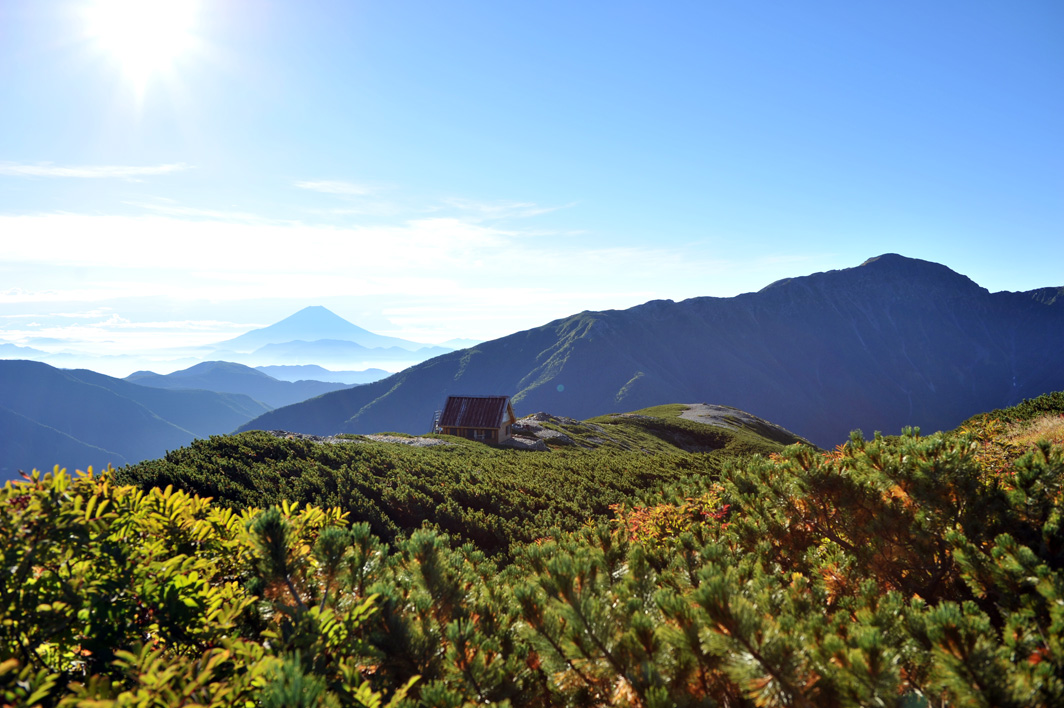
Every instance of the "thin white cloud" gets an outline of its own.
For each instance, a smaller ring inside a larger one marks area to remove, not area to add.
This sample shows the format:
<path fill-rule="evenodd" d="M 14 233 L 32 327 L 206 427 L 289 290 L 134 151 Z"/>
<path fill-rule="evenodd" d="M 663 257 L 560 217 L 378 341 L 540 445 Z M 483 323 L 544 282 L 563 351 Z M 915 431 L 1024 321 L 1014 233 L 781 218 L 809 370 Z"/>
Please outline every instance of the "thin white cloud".
<path fill-rule="evenodd" d="M 372 194 L 377 191 L 376 188 L 367 185 L 341 181 L 334 181 L 325 180 L 321 181 L 298 181 L 293 184 L 298 188 L 329 194 L 348 196 L 367 196 Z"/>
<path fill-rule="evenodd" d="M 141 177 L 163 175 L 190 169 L 193 167 L 185 163 L 173 163 L 149 166 L 98 165 L 61 166 L 50 163 L 26 164 L 10 162 L 0 162 L 0 175 L 23 177 L 91 178 L 120 178 L 129 179 Z"/>
<path fill-rule="evenodd" d="M 23 313 L 13 314 L 0 314 L 0 319 L 20 319 L 53 318 L 88 319 L 108 317 L 113 314 L 110 308 L 99 308 L 80 312 Z M 33 294 L 25 291 L 23 294 L 29 296 Z M 0 291 L 0 297 L 6 294 Z M 0 302 L 5 302 L 1 298 Z"/>
<path fill-rule="evenodd" d="M 126 317 L 113 313 L 109 318 L 94 322 L 83 321 L 69 324 L 38 325 L 32 329 L 29 323 L 22 328 L 12 327 L 2 330 L 4 339 L 22 346 L 27 345 L 41 347 L 54 351 L 72 347 L 90 350 L 95 346 L 121 344 L 129 345 L 130 350 L 167 346 L 200 346 L 242 333 L 263 325 L 212 320 L 131 321 Z"/>
<path fill-rule="evenodd" d="M 54 336 L 95 342 L 104 351 L 104 342 L 124 342 L 129 352 L 147 346 L 174 346 L 212 341 L 188 322 L 157 329 L 141 321 L 156 319 L 146 310 L 132 317 L 126 310 L 148 302 L 166 302 L 178 311 L 209 301 L 222 315 L 231 304 L 287 301 L 305 304 L 358 301 L 371 310 L 387 305 L 401 336 L 420 341 L 440 341 L 459 336 L 490 339 L 584 310 L 626 307 L 652 299 L 735 294 L 737 265 L 705 244 L 669 247 L 658 244 L 627 246 L 606 245 L 605 239 L 546 233 L 495 222 L 473 213 L 344 226 L 248 218 L 254 215 L 219 214 L 165 204 L 139 216 L 59 214 L 0 215 L 0 233 L 16 236 L 5 241 L 6 290 L 0 292 L 0 307 L 21 315 L 30 310 L 39 317 L 54 303 L 58 312 L 97 314 L 101 322 L 75 330 L 51 329 L 61 322 L 46 323 Z M 784 269 L 766 264 L 762 283 L 773 282 Z M 0 332 L 13 326 L 26 320 L 0 320 Z M 511 203 L 510 211 L 530 210 L 529 203 Z M 127 322 L 108 318 L 118 310 Z M 116 309 L 100 311 L 105 302 Z"/>
<path fill-rule="evenodd" d="M 446 206 L 475 214 L 487 219 L 522 218 L 528 218 L 576 206 L 575 202 L 559 206 L 544 206 L 531 202 L 486 202 L 457 198 L 446 198 L 441 201 Z"/>
<path fill-rule="evenodd" d="M 263 224 L 294 225 L 298 223 L 294 221 L 284 221 L 265 218 L 256 214 L 244 212 L 203 209 L 178 205 L 167 199 L 160 199 L 158 203 L 134 201 L 127 201 L 122 203 L 129 206 L 133 206 L 169 216 L 202 218 L 219 221 L 233 221 L 251 224 Z"/>
<path fill-rule="evenodd" d="M 333 219 L 338 217 L 369 216 L 383 217 L 387 216 L 394 217 L 401 215 L 403 210 L 400 206 L 392 202 L 382 201 L 371 202 L 367 201 L 356 206 L 330 209 L 305 209 L 305 213 L 312 216 Z"/>
<path fill-rule="evenodd" d="M 607 289 L 657 290 L 666 282 L 676 296 L 679 282 L 704 283 L 707 275 L 722 275 L 728 264 L 711 256 L 693 257 L 682 249 L 646 247 L 630 248 L 580 244 L 565 236 L 531 237 L 523 230 L 499 228 L 468 219 L 441 216 L 380 225 L 329 226 L 287 222 L 250 222 L 209 217 L 199 220 L 158 215 L 116 216 L 65 214 L 0 216 L 0 232 L 15 236 L 6 245 L 4 259 L 29 277 L 28 267 L 50 282 L 14 283 L 0 295 L 0 302 L 55 301 L 94 290 L 118 296 L 142 288 L 142 297 L 151 294 L 174 297 L 174 288 L 191 291 L 204 288 L 226 299 L 239 292 L 294 290 L 295 284 L 313 291 L 383 293 L 430 283 L 433 290 L 450 283 L 475 282 L 486 287 L 512 289 L 532 283 L 551 290 L 574 280 L 586 283 L 591 293 L 611 282 Z M 68 268 L 88 269 L 73 288 L 60 279 Z"/>
<path fill-rule="evenodd" d="M 23 288 L 15 288 L 0 292 L 0 306 L 30 303 L 90 303 L 125 297 L 141 297 L 154 292 L 152 288 L 154 283 L 140 283 L 131 281 L 74 288 L 57 287 L 38 290 L 31 290 Z M 162 286 L 157 286 L 155 290 L 162 290 Z M 16 315 L 3 315 L 7 317 Z"/>

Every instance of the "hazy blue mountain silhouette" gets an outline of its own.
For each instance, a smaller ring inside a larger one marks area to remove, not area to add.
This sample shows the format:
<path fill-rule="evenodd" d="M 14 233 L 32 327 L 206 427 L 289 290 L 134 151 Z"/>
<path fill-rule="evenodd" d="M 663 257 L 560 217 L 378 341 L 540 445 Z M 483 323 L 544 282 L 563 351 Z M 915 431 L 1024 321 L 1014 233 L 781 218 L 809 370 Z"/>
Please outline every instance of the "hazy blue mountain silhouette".
<path fill-rule="evenodd" d="M 65 371 L 81 381 L 102 387 L 143 406 L 165 420 L 200 437 L 231 431 L 245 419 L 254 417 L 272 409 L 269 405 L 243 394 L 231 392 L 215 392 L 201 389 L 179 390 L 168 390 L 139 384 L 83 369 Z"/>
<path fill-rule="evenodd" d="M 456 350 L 467 348 L 480 344 L 483 340 L 464 338 L 456 338 L 440 343 L 440 346 Z"/>
<path fill-rule="evenodd" d="M 6 410 L 0 436 L 3 453 L 0 457 L 0 478 L 12 479 L 19 469 L 51 469 L 56 463 L 69 468 L 104 467 L 108 464 L 120 465 L 158 457 L 199 437 L 228 432 L 270 408 L 244 395 L 195 390 L 168 391 L 139 385 L 87 370 L 62 370 L 40 362 L 17 360 L 0 361 L 0 404 Z"/>
<path fill-rule="evenodd" d="M 447 348 L 429 346 L 413 351 L 396 346 L 370 348 L 351 341 L 331 339 L 323 339 L 314 341 L 297 340 L 280 343 L 267 344 L 255 350 L 252 355 L 257 358 L 283 362 L 303 362 L 307 361 L 332 362 L 372 361 L 377 362 L 408 362 L 412 360 L 419 361 L 453 351 Z"/>
<path fill-rule="evenodd" d="M 893 433 L 911 424 L 928 432 L 953 427 L 972 414 L 1009 405 L 1064 386 L 1064 288 L 1045 288 L 1024 293 L 992 293 L 942 265 L 888 253 L 852 268 L 780 280 L 757 292 L 726 298 L 703 297 L 677 302 L 659 300 L 621 311 L 586 312 L 426 361 L 383 380 L 270 412 L 242 427 L 318 433 L 395 431 L 425 432 L 448 394 L 511 394 L 519 415 L 541 410 L 578 418 L 678 401 L 703 401 L 737 407 L 763 417 L 821 445 L 830 447 L 844 440 L 852 428 Z"/>
<path fill-rule="evenodd" d="M 321 340 L 337 340 L 356 343 L 367 348 L 380 348 L 395 347 L 409 351 L 415 351 L 432 345 L 377 334 L 357 326 L 322 306 L 309 306 L 274 324 L 250 331 L 232 339 L 217 343 L 215 347 L 221 350 L 249 353 L 268 345 L 281 344 L 294 341 L 313 342 Z"/>
<path fill-rule="evenodd" d="M 7 358 L 23 358 L 33 356 L 39 356 L 46 355 L 44 351 L 29 347 L 25 347 L 9 343 L 0 343 L 0 356 Z"/>
<path fill-rule="evenodd" d="M 257 366 L 253 368 L 279 380 L 294 382 L 308 380 L 347 384 L 349 385 L 369 383 L 386 377 L 391 374 L 383 369 L 371 368 L 359 371 L 345 370 L 333 371 L 317 365 L 305 365 L 275 365 Z"/>
<path fill-rule="evenodd" d="M 143 371 L 132 374 L 124 380 L 143 386 L 173 390 L 188 389 L 200 389 L 214 392 L 243 394 L 274 408 L 297 403 L 321 394 L 346 388 L 346 384 L 308 380 L 293 382 L 279 380 L 262 371 L 237 363 L 216 361 L 198 363 L 183 370 L 164 375 Z"/>

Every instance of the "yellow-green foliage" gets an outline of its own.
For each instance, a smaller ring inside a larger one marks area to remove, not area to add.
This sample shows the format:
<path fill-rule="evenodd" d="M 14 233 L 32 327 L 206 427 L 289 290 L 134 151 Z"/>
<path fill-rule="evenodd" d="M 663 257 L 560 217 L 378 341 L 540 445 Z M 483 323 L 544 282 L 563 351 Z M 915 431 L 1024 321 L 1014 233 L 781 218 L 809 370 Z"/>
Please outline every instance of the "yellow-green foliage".
<path fill-rule="evenodd" d="M 156 706 L 161 705 L 265 705 L 299 687 L 313 705 L 369 705 L 379 698 L 361 677 L 358 644 L 352 640 L 374 608 L 372 596 L 325 594 L 332 585 L 348 581 L 339 568 L 343 554 L 325 557 L 315 551 L 326 532 L 343 530 L 345 522 L 340 512 L 287 506 L 261 515 L 252 509 L 239 514 L 183 492 L 112 485 L 105 477 L 57 471 L 0 489 L 0 534 L 4 577 L 0 587 L 0 692 L 6 705 Z M 282 535 L 264 533 L 260 521 L 271 514 Z M 253 584 L 262 590 L 261 597 L 248 592 Z"/>

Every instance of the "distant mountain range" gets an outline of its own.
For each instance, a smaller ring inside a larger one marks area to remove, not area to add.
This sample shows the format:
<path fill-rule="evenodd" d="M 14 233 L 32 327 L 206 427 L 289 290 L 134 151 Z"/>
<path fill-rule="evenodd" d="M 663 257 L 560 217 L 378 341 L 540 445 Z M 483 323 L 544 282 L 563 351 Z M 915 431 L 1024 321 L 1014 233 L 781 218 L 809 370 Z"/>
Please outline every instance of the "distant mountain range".
<path fill-rule="evenodd" d="M 301 365 L 310 364 L 346 367 L 378 364 L 404 367 L 453 350 L 453 348 L 420 343 L 370 332 L 342 318 L 321 306 L 309 306 L 272 325 L 251 331 L 232 339 L 217 343 L 210 350 L 215 358 L 258 365 Z"/>
<path fill-rule="evenodd" d="M 341 383 L 350 385 L 369 383 L 387 377 L 390 373 L 382 369 L 372 368 L 360 371 L 337 371 L 329 370 L 317 365 L 309 364 L 302 365 L 274 365 L 258 366 L 254 368 L 279 380 L 293 382 L 307 380 Z"/>
<path fill-rule="evenodd" d="M 263 345 L 250 354 L 250 358 L 263 361 L 297 363 L 313 361 L 337 363 L 374 361 L 383 363 L 419 361 L 453 351 L 448 348 L 427 346 L 412 352 L 399 346 L 371 348 L 350 341 L 330 339 L 312 341 L 297 340 Z"/>
<path fill-rule="evenodd" d="M 199 389 L 224 393 L 237 393 L 246 395 L 273 408 L 289 405 L 325 393 L 346 388 L 347 384 L 312 380 L 290 381 L 281 381 L 262 371 L 233 362 L 212 361 L 195 365 L 187 369 L 164 375 L 143 371 L 132 374 L 124 380 L 140 385 L 169 390 L 190 389 Z"/>
<path fill-rule="evenodd" d="M 233 339 L 218 343 L 211 348 L 212 357 L 258 366 L 269 365 L 279 366 L 312 365 L 350 370 L 356 366 L 367 370 L 386 366 L 393 371 L 455 350 L 449 347 L 426 344 L 377 334 L 364 329 L 340 317 L 323 306 L 309 306 L 270 326 L 250 331 Z"/>
<path fill-rule="evenodd" d="M 1006 406 L 1049 391 L 1064 389 L 1064 288 L 992 293 L 942 265 L 888 253 L 852 268 L 777 281 L 758 292 L 727 298 L 702 297 L 678 302 L 660 300 L 621 311 L 585 312 L 467 349 L 438 356 L 382 380 L 272 411 L 244 425 L 241 429 L 280 429 L 319 434 L 395 431 L 426 432 L 448 394 L 510 394 L 519 416 L 539 410 L 579 418 L 682 400 L 731 405 L 773 421 L 824 447 L 844 441 L 852 428 L 893 433 L 910 424 L 929 432 L 953 427 L 974 413 Z"/>
<path fill-rule="evenodd" d="M 194 439 L 227 432 L 271 409 L 388 376 L 388 372 L 378 368 L 329 370 L 318 363 L 351 364 L 373 361 L 402 366 L 453 350 L 375 334 L 348 322 L 323 307 L 308 307 L 273 325 L 249 332 L 207 351 L 219 354 L 223 345 L 243 350 L 254 348 L 251 354 L 230 353 L 259 361 L 288 362 L 259 369 L 229 361 L 206 361 L 166 375 L 142 370 L 121 379 L 80 368 L 58 369 L 49 363 L 27 360 L 41 358 L 74 366 L 82 357 L 75 352 L 51 353 L 11 344 L 0 344 L 0 481 L 11 478 L 21 469 L 51 469 L 56 463 L 70 467 L 121 465 L 159 456 Z M 129 359 L 108 357 L 109 363 Z"/>
<path fill-rule="evenodd" d="M 377 334 L 351 323 L 322 306 L 310 306 L 269 326 L 252 330 L 234 338 L 211 345 L 133 353 L 94 355 L 79 351 L 76 343 L 61 340 L 37 338 L 30 342 L 47 349 L 38 349 L 0 341 L 0 359 L 20 359 L 42 361 L 60 367 L 93 369 L 125 373 L 137 368 L 147 369 L 187 367 L 192 364 L 213 361 L 235 362 L 249 366 L 315 366 L 329 376 L 302 377 L 348 384 L 363 383 L 381 378 L 388 373 L 477 342 L 473 340 L 452 340 L 448 345 L 433 345 Z M 277 378 L 288 381 L 287 374 L 282 373 Z M 336 370 L 347 373 L 334 376 Z"/>
<path fill-rule="evenodd" d="M 274 324 L 248 332 L 235 338 L 217 343 L 215 347 L 225 350 L 239 352 L 252 352 L 265 346 L 297 341 L 310 342 L 325 340 L 353 342 L 365 348 L 383 348 L 396 347 L 410 352 L 435 346 L 377 334 L 362 328 L 339 316 L 322 306 L 309 306 Z"/>
<path fill-rule="evenodd" d="M 456 338 L 454 339 L 448 340 L 440 344 L 439 346 L 449 348 L 454 350 L 468 348 L 480 344 L 482 340 L 471 339 L 467 338 Z"/>
<path fill-rule="evenodd" d="M 71 468 L 118 466 L 158 457 L 197 438 L 233 432 L 238 426 L 275 407 L 287 405 L 348 387 L 352 384 L 311 380 L 283 381 L 258 370 L 232 362 L 206 362 L 166 375 L 144 371 L 119 379 L 87 370 L 61 370 L 38 361 L 0 361 L 0 483 L 15 476 L 18 470 L 51 469 L 56 463 Z M 348 375 L 376 375 L 363 372 L 339 372 Z"/>
<path fill-rule="evenodd" d="M 24 358 L 45 355 L 44 351 L 28 347 L 24 347 L 9 343 L 0 343 L 0 356 L 15 358 Z"/>
<path fill-rule="evenodd" d="M 0 361 L 0 481 L 16 477 L 19 469 L 51 470 L 55 463 L 70 468 L 117 466 L 160 456 L 197 438 L 234 430 L 237 426 L 269 410 L 269 406 L 245 395 L 201 390 L 167 390 L 140 385 L 87 370 L 61 370 L 40 362 L 17 360 Z"/>

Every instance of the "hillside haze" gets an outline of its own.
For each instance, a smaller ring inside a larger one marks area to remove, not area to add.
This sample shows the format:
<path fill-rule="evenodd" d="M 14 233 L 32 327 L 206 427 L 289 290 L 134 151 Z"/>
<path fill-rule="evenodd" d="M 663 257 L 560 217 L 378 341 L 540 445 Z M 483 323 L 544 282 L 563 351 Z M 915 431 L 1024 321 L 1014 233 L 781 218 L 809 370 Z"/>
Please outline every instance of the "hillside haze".
<path fill-rule="evenodd" d="M 299 402 L 320 394 L 345 388 L 346 384 L 311 380 L 281 381 L 260 370 L 231 362 L 213 361 L 198 364 L 183 370 L 164 375 L 143 371 L 132 374 L 124 380 L 143 386 L 175 390 L 199 389 L 224 393 L 244 394 L 273 408 Z"/>
<path fill-rule="evenodd" d="M 89 369 L 114 376 L 124 377 L 162 370 L 175 371 L 197 365 L 225 362 L 254 367 L 276 367 L 276 378 L 287 381 L 311 380 L 351 384 L 375 380 L 413 364 L 459 348 L 458 344 L 438 345 L 421 343 L 371 332 L 337 315 L 323 306 L 308 306 L 271 325 L 251 330 L 227 340 L 211 344 L 136 350 L 119 348 L 105 354 L 85 348 L 85 343 L 75 339 L 33 337 L 23 342 L 33 347 L 0 342 L 0 360 L 33 360 L 63 368 Z M 311 375 L 293 376 L 298 367 L 308 367 Z M 298 400 L 290 396 L 276 405 L 286 405 Z M 160 381 L 160 385 L 176 384 Z"/>
<path fill-rule="evenodd" d="M 278 380 L 291 382 L 310 381 L 337 383 L 349 385 L 368 383 L 388 376 L 389 372 L 382 369 L 373 368 L 360 371 L 337 371 L 329 370 L 317 365 L 275 365 L 257 366 L 256 369 Z"/>
<path fill-rule="evenodd" d="M 1064 288 L 1048 288 L 1022 293 L 992 293 L 943 265 L 887 253 L 852 268 L 781 280 L 755 292 L 728 298 L 703 297 L 677 302 L 659 300 L 621 311 L 584 312 L 535 328 L 432 359 L 377 382 L 272 411 L 245 425 L 242 429 L 282 429 L 311 433 L 425 432 L 448 394 L 511 394 L 518 416 L 541 410 L 576 418 L 635 409 L 683 399 L 735 406 L 772 421 L 824 447 L 843 442 L 852 428 L 893 433 L 910 424 L 929 431 L 953 427 L 975 412 L 1002 407 L 1064 386 Z"/>
<path fill-rule="evenodd" d="M 322 306 L 309 306 L 269 326 L 253 330 L 232 339 L 215 344 L 218 349 L 240 352 L 252 352 L 266 346 L 297 342 L 304 343 L 322 340 L 353 342 L 365 348 L 384 348 L 395 347 L 408 351 L 415 351 L 432 345 L 377 334 L 356 325 L 339 316 Z"/>
<path fill-rule="evenodd" d="M 378 334 L 353 324 L 322 306 L 309 306 L 271 325 L 253 330 L 203 349 L 200 353 L 213 359 L 237 362 L 251 366 L 319 366 L 334 370 L 360 369 L 365 373 L 370 369 L 383 367 L 389 371 L 396 371 L 438 355 L 453 351 L 451 347 L 431 345 Z M 360 376 L 362 380 L 377 380 L 375 376 Z"/>

